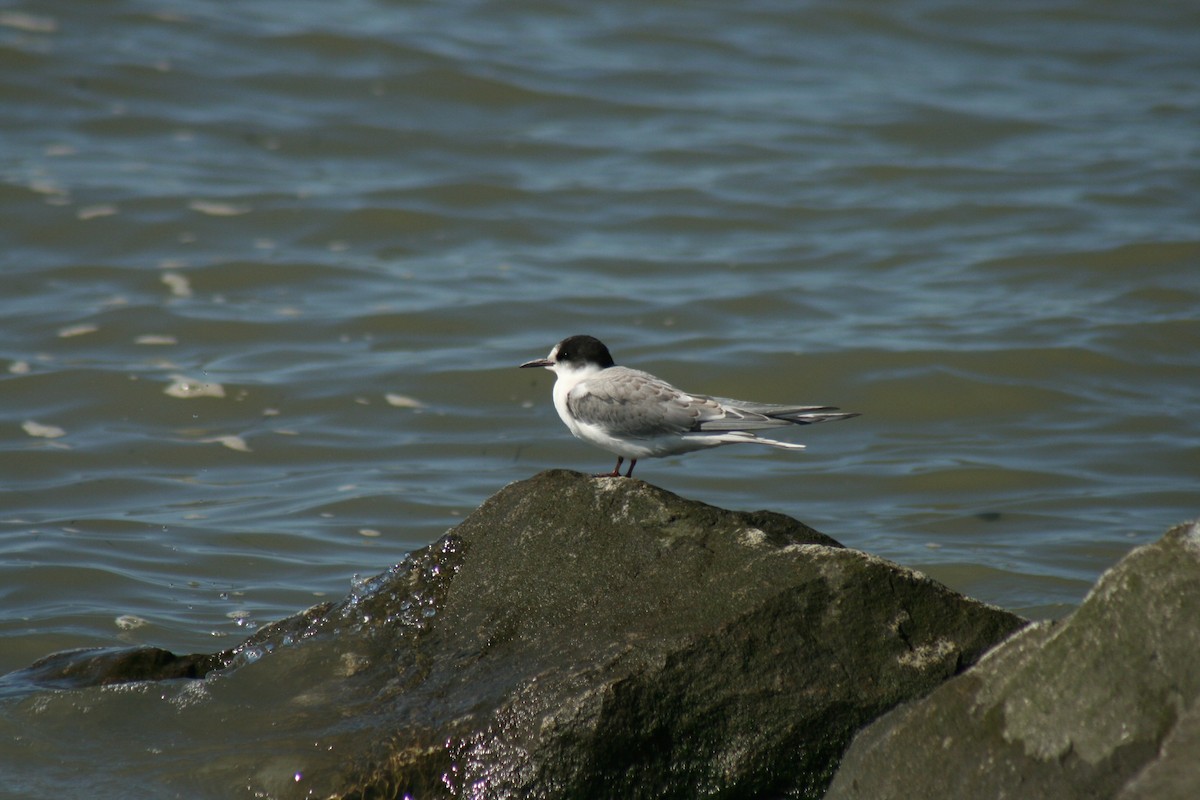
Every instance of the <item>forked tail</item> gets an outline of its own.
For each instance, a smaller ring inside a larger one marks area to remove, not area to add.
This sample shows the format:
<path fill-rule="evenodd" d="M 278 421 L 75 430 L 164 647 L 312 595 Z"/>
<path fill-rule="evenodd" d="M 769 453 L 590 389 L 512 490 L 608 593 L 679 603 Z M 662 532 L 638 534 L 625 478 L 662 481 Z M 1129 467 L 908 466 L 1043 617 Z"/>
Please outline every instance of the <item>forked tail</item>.
<path fill-rule="evenodd" d="M 793 450 L 803 450 L 807 448 L 804 444 L 785 442 L 756 436 L 747 441 L 754 443 L 763 444 L 782 449 Z"/>

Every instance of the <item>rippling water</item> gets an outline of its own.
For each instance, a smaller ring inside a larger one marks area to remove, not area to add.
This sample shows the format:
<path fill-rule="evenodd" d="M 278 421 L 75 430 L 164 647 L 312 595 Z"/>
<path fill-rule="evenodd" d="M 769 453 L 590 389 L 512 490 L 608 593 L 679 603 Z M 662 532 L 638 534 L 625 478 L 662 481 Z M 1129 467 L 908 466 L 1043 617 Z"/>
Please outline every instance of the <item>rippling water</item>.
<path fill-rule="evenodd" d="M 621 363 L 648 369 L 692 391 L 760 400 L 828 403 L 864 412 L 858 420 L 800 430 L 806 454 L 736 448 L 639 464 L 640 477 L 715 505 L 782 510 L 847 543 L 924 570 L 959 590 L 1034 617 L 1063 615 L 1127 549 L 1200 512 L 1200 13 L 1192 3 L 1070 0 L 990 6 L 958 2 L 652 3 L 351 2 L 346 3 L 38 2 L 0 8 L 0 325 L 0 673 L 58 649 L 125 642 L 214 651 L 257 626 L 348 591 L 353 574 L 374 574 L 437 536 L 506 483 L 551 466 L 607 470 L 611 457 L 572 440 L 551 409 L 551 374 L 513 369 L 573 332 L 601 336 Z"/>

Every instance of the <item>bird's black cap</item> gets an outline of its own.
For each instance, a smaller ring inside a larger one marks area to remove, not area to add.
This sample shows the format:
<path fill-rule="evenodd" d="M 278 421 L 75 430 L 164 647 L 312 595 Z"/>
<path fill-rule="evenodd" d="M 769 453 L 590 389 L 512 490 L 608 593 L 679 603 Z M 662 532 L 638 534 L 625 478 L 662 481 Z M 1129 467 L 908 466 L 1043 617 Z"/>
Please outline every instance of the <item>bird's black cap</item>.
<path fill-rule="evenodd" d="M 556 362 L 566 361 L 578 364 L 594 363 L 603 368 L 613 367 L 615 363 L 607 347 L 600 341 L 594 337 L 587 335 L 575 335 L 562 340 L 556 347 L 555 358 Z"/>

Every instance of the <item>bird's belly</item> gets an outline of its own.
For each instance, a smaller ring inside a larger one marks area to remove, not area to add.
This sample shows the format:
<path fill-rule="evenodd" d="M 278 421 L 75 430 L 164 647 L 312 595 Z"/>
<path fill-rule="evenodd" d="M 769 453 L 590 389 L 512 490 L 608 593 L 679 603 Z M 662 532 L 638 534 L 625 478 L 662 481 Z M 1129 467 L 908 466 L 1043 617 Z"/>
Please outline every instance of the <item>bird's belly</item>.
<path fill-rule="evenodd" d="M 638 459 L 660 457 L 706 449 L 724 443 L 712 437 L 701 435 L 676 435 L 642 438 L 615 438 L 597 426 L 578 423 L 569 426 L 576 437 L 593 445 L 619 456 L 630 459 Z"/>

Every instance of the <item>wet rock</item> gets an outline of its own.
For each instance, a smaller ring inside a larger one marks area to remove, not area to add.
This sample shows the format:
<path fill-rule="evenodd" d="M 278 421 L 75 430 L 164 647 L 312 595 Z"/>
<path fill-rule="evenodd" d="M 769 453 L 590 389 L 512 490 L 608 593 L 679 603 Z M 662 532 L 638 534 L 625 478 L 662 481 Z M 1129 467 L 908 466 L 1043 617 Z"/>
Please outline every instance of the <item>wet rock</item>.
<path fill-rule="evenodd" d="M 1162 540 L 1135 550 L 1101 578 L 1078 610 L 1064 621 L 1031 626 L 996 649 L 977 666 L 918 701 L 894 710 L 857 735 L 828 794 L 830 800 L 930 797 L 996 797 L 1140 800 L 1200 797 L 1200 634 L 1200 524 L 1172 528 Z"/>
<path fill-rule="evenodd" d="M 766 512 L 736 513 L 689 501 L 639 481 L 601 480 L 557 470 L 506 488 L 453 531 L 467 553 L 422 648 L 436 665 L 422 676 L 414 694 L 395 698 L 401 708 L 430 695 L 456 699 L 438 714 L 450 728 L 408 742 L 362 778 L 364 797 L 383 784 L 382 796 L 400 795 L 413 777 L 432 773 L 456 795 L 495 797 L 694 797 L 701 794 L 820 796 L 854 730 L 897 703 L 927 691 L 975 660 L 981 652 L 1023 623 L 1013 615 L 963 598 L 913 572 L 852 550 L 790 518 Z"/>
<path fill-rule="evenodd" d="M 685 499 L 637 480 L 595 478 L 553 470 L 504 488 L 440 540 L 375 578 L 358 582 L 346 600 L 279 623 L 210 660 L 203 703 L 189 695 L 163 723 L 204 730 L 238 710 L 237 747 L 206 765 L 204 779 L 215 797 L 249 789 L 265 796 L 541 798 L 821 797 L 853 733 L 884 711 L 929 691 L 976 661 L 985 650 L 1025 623 L 1014 615 L 962 597 L 917 573 L 843 546 L 791 518 L 768 512 L 736 513 Z"/>
<path fill-rule="evenodd" d="M 39 660 L 23 670 L 5 677 L 5 681 L 11 683 L 22 682 L 43 687 L 74 688 L 151 680 L 165 680 L 181 678 L 199 678 L 221 665 L 219 658 L 211 654 L 177 655 L 166 650 L 152 647 L 130 647 L 126 648 L 91 648 L 56 653 Z"/>
<path fill-rule="evenodd" d="M 248 653 L 260 653 L 263 647 L 269 648 L 308 629 L 315 621 L 323 619 L 333 604 L 325 603 L 313 607 L 302 613 L 265 627 L 233 648 L 213 654 L 193 654 L 179 655 L 157 647 L 90 648 L 55 653 L 38 660 L 28 667 L 0 678 L 0 684 L 37 686 L 51 688 L 77 688 L 112 685 L 132 682 L 204 677 L 215 670 L 221 670 L 245 661 Z"/>

